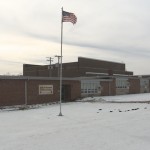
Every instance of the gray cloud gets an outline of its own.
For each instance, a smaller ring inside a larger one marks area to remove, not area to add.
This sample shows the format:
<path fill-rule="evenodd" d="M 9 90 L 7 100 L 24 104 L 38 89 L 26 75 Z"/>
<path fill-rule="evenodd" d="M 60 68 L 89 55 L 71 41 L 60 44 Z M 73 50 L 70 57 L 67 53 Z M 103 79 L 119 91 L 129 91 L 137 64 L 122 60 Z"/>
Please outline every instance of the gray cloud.
<path fill-rule="evenodd" d="M 13 31 L 23 36 L 27 36 L 48 41 L 52 41 L 60 44 L 60 31 L 61 9 L 62 5 L 66 11 L 70 11 L 75 13 L 78 19 L 78 23 L 74 26 L 69 23 L 64 23 L 64 44 L 78 48 L 76 49 L 85 48 L 90 48 L 96 51 L 101 51 L 109 53 L 114 57 L 117 56 L 121 61 L 134 62 L 134 60 L 143 59 L 148 60 L 150 55 L 150 47 L 149 43 L 150 39 L 150 32 L 149 28 L 150 24 L 150 9 L 149 11 L 150 4 L 150 0 L 101 0 L 103 1 L 95 0 L 94 2 L 90 0 L 63 1 L 41 0 L 21 0 L 23 1 L 15 0 L 2 0 L 0 6 L 0 31 L 5 32 L 9 32 Z M 137 63 L 129 70 L 137 69 Z M 143 73 L 147 72 L 143 70 Z M 89 54 L 85 54 L 85 56 Z M 143 64 L 144 67 L 144 61 Z"/>

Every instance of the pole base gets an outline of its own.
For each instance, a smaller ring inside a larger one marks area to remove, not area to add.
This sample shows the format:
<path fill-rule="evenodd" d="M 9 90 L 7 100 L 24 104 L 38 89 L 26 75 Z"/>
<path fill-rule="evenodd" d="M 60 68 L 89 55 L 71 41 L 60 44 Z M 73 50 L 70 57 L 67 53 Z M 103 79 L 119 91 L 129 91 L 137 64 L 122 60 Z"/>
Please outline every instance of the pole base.
<path fill-rule="evenodd" d="M 63 116 L 61 112 L 60 112 L 58 116 Z"/>

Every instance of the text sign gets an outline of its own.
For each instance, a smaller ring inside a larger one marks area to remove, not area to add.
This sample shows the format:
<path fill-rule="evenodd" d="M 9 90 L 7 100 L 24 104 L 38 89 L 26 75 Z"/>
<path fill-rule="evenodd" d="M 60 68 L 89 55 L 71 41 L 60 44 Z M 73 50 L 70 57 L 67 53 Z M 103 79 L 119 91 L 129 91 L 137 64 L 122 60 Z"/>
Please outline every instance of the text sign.
<path fill-rule="evenodd" d="M 46 95 L 53 94 L 53 85 L 39 85 L 39 95 Z"/>

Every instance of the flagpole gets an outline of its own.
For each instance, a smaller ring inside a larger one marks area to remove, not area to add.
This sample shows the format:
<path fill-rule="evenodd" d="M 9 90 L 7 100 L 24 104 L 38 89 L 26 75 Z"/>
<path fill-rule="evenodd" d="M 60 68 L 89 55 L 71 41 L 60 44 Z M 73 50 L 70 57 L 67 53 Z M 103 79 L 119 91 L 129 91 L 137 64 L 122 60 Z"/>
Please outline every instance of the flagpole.
<path fill-rule="evenodd" d="M 62 51 L 63 37 L 63 16 L 62 15 L 63 11 L 63 7 L 62 6 L 61 20 L 61 57 L 60 70 L 60 91 L 59 89 L 60 93 L 60 103 L 59 101 L 60 105 L 60 111 L 58 116 L 63 116 L 62 113 L 61 109 L 62 97 Z"/>

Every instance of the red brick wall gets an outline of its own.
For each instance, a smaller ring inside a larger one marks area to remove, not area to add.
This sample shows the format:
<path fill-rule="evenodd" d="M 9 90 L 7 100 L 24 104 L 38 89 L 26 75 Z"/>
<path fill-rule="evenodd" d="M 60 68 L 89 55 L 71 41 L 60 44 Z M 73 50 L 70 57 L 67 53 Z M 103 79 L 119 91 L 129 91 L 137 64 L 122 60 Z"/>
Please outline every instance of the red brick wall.
<path fill-rule="evenodd" d="M 116 94 L 115 89 L 116 89 L 115 84 L 115 80 L 111 81 L 101 81 L 100 84 L 102 87 L 101 94 L 102 96 L 115 95 Z"/>
<path fill-rule="evenodd" d="M 28 80 L 27 83 L 27 103 L 29 104 L 46 103 L 50 102 L 54 102 L 58 101 L 59 93 L 58 94 L 59 85 L 58 81 L 54 81 L 48 80 L 49 81 L 41 80 Z M 53 85 L 53 94 L 45 95 L 39 95 L 39 85 Z"/>
<path fill-rule="evenodd" d="M 86 58 L 80 57 L 79 56 L 78 60 L 80 67 L 84 67 L 97 68 L 109 69 L 112 70 L 112 69 L 115 70 L 125 71 L 125 64 L 121 63 L 112 62 L 100 60 Z"/>
<path fill-rule="evenodd" d="M 71 86 L 71 101 L 75 100 L 81 97 L 81 85 L 80 81 L 70 81 L 72 82 L 68 81 L 63 81 L 63 84 L 70 84 Z"/>
<path fill-rule="evenodd" d="M 5 80 L 0 80 L 0 106 L 13 105 L 20 105 L 25 103 L 25 92 L 24 94 L 25 89 L 25 85 L 24 80 L 15 80 L 3 79 Z"/>
<path fill-rule="evenodd" d="M 101 87 L 101 95 L 104 96 L 109 95 L 109 82 L 103 81 L 101 83 L 100 81 Z"/>
<path fill-rule="evenodd" d="M 140 80 L 138 79 L 129 79 L 130 86 L 129 87 L 129 93 L 132 94 L 140 93 Z"/>
<path fill-rule="evenodd" d="M 78 58 L 78 62 L 64 63 L 62 64 L 63 72 L 63 77 L 71 77 L 88 76 L 84 73 L 89 72 L 106 73 L 110 73 L 110 71 L 114 74 L 120 74 L 133 75 L 133 72 L 127 71 L 125 69 L 125 64 L 121 63 L 105 61 L 101 60 L 92 59 L 80 57 Z M 45 77 L 50 75 L 49 74 L 48 65 L 44 66 L 36 65 L 32 65 L 24 64 L 23 67 L 23 75 L 26 76 L 41 76 Z M 58 69 L 55 65 L 51 65 L 53 66 L 53 69 L 51 69 L 51 76 L 55 77 L 59 76 L 58 75 L 57 71 Z"/>
<path fill-rule="evenodd" d="M 56 102 L 60 100 L 59 91 L 59 80 L 32 80 L 10 79 L 1 79 L 0 82 L 0 106 L 20 105 L 26 104 L 25 103 L 25 82 L 26 80 L 27 90 L 27 104 L 36 104 L 43 103 Z M 65 84 L 70 85 L 71 89 L 70 96 L 70 101 L 72 101 L 80 97 L 81 97 L 80 86 L 80 81 L 66 80 L 68 81 L 63 81 L 64 86 Z M 53 94 L 45 95 L 39 95 L 39 85 L 53 85 Z"/>

